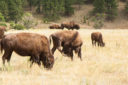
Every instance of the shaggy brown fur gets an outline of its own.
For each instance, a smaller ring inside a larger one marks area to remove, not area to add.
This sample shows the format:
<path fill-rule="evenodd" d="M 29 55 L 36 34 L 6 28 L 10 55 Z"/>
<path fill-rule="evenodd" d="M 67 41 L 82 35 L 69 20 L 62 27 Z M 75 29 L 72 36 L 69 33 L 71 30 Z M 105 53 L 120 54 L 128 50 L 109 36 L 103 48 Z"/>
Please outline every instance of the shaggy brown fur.
<path fill-rule="evenodd" d="M 61 26 L 57 25 L 58 24 L 54 24 L 48 27 L 51 29 L 61 29 Z"/>
<path fill-rule="evenodd" d="M 78 32 L 76 31 L 70 31 L 64 30 L 66 31 L 62 31 L 51 34 L 49 38 L 51 40 L 52 37 L 53 43 L 52 53 L 54 54 L 55 50 L 57 49 L 62 53 L 63 52 L 69 56 L 70 56 L 73 61 L 73 51 L 74 49 L 77 54 L 78 52 L 78 58 L 79 56 L 81 60 L 82 59 L 81 56 L 81 49 L 82 43 L 83 43 L 81 38 Z M 62 45 L 63 49 L 62 51 L 61 47 Z"/>
<path fill-rule="evenodd" d="M 38 62 L 38 65 L 41 60 L 43 62 L 41 63 L 45 66 L 43 67 L 49 68 L 49 69 L 53 67 L 54 62 L 54 58 L 50 50 L 49 43 L 48 39 L 45 36 L 33 33 L 16 33 L 14 34 L 10 34 L 6 35 L 2 38 L 1 45 L 1 50 L 3 49 L 4 51 L 4 55 L 2 56 L 3 64 L 5 64 L 5 60 L 7 60 L 9 62 L 13 51 L 14 51 L 18 54 L 22 56 L 31 56 L 30 61 L 32 61 L 31 67 L 32 66 L 33 62 Z"/>
<path fill-rule="evenodd" d="M 0 26 L 0 38 L 1 40 L 4 35 L 5 30 L 6 32 L 6 27 L 2 26 Z"/>
<path fill-rule="evenodd" d="M 80 26 L 73 21 L 66 23 L 62 23 L 61 26 L 62 29 L 67 28 L 68 30 L 73 29 L 71 30 L 76 29 L 80 29 Z"/>
<path fill-rule="evenodd" d="M 95 45 L 95 47 L 97 42 L 98 46 L 100 46 L 104 47 L 105 45 L 104 41 L 103 43 L 102 34 L 99 32 L 93 32 L 91 35 L 92 45 Z"/>

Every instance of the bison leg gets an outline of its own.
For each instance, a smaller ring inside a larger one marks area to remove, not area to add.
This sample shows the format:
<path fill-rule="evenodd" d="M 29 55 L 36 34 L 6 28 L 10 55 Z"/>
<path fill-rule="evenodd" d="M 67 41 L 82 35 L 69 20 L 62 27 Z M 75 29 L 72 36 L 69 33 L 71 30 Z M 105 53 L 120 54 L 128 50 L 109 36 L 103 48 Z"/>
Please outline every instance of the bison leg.
<path fill-rule="evenodd" d="M 94 41 L 94 45 L 96 46 L 96 41 Z"/>
<path fill-rule="evenodd" d="M 52 49 L 52 50 L 53 55 L 55 51 L 57 47 L 57 46 L 54 46 Z"/>
<path fill-rule="evenodd" d="M 9 63 L 11 58 L 12 52 L 11 50 L 8 54 L 7 61 Z"/>
<path fill-rule="evenodd" d="M 92 45 L 95 46 L 96 46 L 96 41 L 94 40 L 92 40 Z"/>
<path fill-rule="evenodd" d="M 71 57 L 72 62 L 73 60 L 73 50 L 71 50 L 71 55 L 70 53 Z"/>
<path fill-rule="evenodd" d="M 94 47 L 94 41 L 92 39 L 92 44 Z"/>
<path fill-rule="evenodd" d="M 99 48 L 100 44 L 98 41 L 98 46 Z"/>
<path fill-rule="evenodd" d="M 61 47 L 61 41 L 57 39 L 56 40 L 55 42 L 54 40 L 54 48 L 53 46 L 52 51 L 53 55 L 56 49 L 57 49 L 61 52 L 62 52 Z"/>
<path fill-rule="evenodd" d="M 8 64 L 9 63 L 11 58 L 12 51 L 8 50 L 5 50 L 3 57 L 2 55 L 3 65 L 5 65 L 5 60 L 7 59 Z"/>
<path fill-rule="evenodd" d="M 31 68 L 34 62 L 38 64 L 40 66 L 41 65 L 40 61 L 40 57 L 38 56 L 31 56 L 30 60 L 31 62 L 30 66 Z"/>
<path fill-rule="evenodd" d="M 80 59 L 81 60 L 82 60 L 81 53 L 81 46 L 78 51 L 78 56 Z"/>
<path fill-rule="evenodd" d="M 61 46 L 61 42 L 62 41 L 58 40 L 58 44 L 57 48 L 62 54 Z"/>
<path fill-rule="evenodd" d="M 53 38 L 53 43 L 52 54 L 53 52 L 53 55 L 57 48 L 60 52 L 62 52 L 61 49 L 61 42 L 58 38 L 54 37 Z"/>
<path fill-rule="evenodd" d="M 31 61 L 30 68 L 31 68 L 34 62 L 33 58 L 32 57 L 31 55 L 30 60 Z"/>

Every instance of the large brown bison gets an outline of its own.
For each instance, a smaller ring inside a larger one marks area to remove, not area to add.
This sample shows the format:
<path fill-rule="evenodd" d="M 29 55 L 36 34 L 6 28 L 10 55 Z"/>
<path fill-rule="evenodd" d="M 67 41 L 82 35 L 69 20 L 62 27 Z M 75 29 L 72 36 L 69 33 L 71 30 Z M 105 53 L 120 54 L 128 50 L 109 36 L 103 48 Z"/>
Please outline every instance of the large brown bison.
<path fill-rule="evenodd" d="M 51 43 L 51 38 L 53 41 L 53 46 L 52 51 L 53 55 L 55 51 L 57 48 L 61 53 L 65 52 L 64 53 L 71 57 L 72 61 L 73 59 L 73 49 L 77 54 L 78 52 L 78 56 L 82 61 L 81 54 L 81 49 L 82 43 L 83 43 L 81 38 L 78 32 L 76 31 L 70 31 L 64 30 L 66 31 L 62 31 L 51 34 L 49 38 Z M 61 45 L 63 48 L 64 49 L 61 49 Z"/>
<path fill-rule="evenodd" d="M 33 62 L 35 62 L 39 64 L 40 66 L 40 60 L 44 66 L 44 67 L 49 69 L 53 67 L 54 62 L 54 58 L 50 50 L 49 42 L 47 38 L 48 37 L 46 37 L 43 35 L 41 35 L 33 33 L 15 33 L 13 34 L 8 34 L 3 37 L 1 43 L 1 51 L 4 50 L 4 55 L 2 56 L 3 64 L 5 64 L 5 60 L 7 60 L 7 62 L 9 62 L 11 58 L 12 52 L 14 51 L 18 54 L 22 56 L 30 56 L 30 61 L 32 61 L 32 64 L 29 66 L 32 66 Z"/>
<path fill-rule="evenodd" d="M 58 24 L 54 24 L 48 27 L 51 29 L 61 29 L 61 26 L 57 25 Z"/>
<path fill-rule="evenodd" d="M 73 29 L 71 30 L 76 29 L 80 29 L 80 26 L 73 21 L 66 23 L 62 23 L 61 26 L 62 29 L 67 28 L 68 30 Z"/>
<path fill-rule="evenodd" d="M 97 42 L 98 46 L 104 47 L 105 45 L 104 41 L 103 43 L 102 34 L 99 32 L 93 32 L 91 35 L 92 45 L 95 45 L 95 47 Z"/>

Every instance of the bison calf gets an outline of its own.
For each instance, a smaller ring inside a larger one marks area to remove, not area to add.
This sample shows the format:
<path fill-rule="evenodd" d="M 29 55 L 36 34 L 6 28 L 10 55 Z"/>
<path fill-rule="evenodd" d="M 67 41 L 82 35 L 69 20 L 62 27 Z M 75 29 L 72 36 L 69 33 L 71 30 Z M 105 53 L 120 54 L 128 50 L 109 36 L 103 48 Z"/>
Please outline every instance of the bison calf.
<path fill-rule="evenodd" d="M 105 45 L 104 41 L 103 43 L 102 34 L 99 32 L 93 32 L 91 35 L 92 45 L 95 45 L 95 47 L 97 42 L 98 46 L 104 47 Z"/>
<path fill-rule="evenodd" d="M 7 62 L 9 62 L 11 58 L 12 52 L 14 51 L 18 54 L 22 56 L 31 56 L 30 60 L 33 61 L 32 63 L 36 61 L 40 62 L 41 61 L 44 66 L 44 67 L 49 68 L 49 69 L 53 67 L 54 62 L 54 58 L 50 50 L 49 43 L 48 39 L 45 36 L 33 33 L 16 33 L 14 34 L 10 34 L 6 35 L 2 38 L 1 45 L 1 50 L 4 50 L 4 55 L 2 56 L 3 64 L 5 64 L 5 60 L 7 60 Z"/>

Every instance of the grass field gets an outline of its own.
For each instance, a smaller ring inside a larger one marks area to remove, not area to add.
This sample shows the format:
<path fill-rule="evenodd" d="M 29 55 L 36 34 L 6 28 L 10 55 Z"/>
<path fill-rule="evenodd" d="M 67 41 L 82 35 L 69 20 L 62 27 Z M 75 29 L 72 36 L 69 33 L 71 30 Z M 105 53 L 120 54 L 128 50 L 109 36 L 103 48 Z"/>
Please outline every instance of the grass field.
<path fill-rule="evenodd" d="M 28 60 L 30 58 L 26 57 L 22 57 L 14 53 L 13 53 L 10 64 L 10 67 L 7 63 L 6 68 L 3 72 L 2 67 L 2 59 L 0 59 L 0 85 L 128 85 L 128 30 L 96 30 L 83 29 L 79 30 L 79 34 L 80 33 L 84 43 L 83 42 L 82 51 L 82 55 L 83 61 L 80 61 L 76 54 L 74 57 L 74 61 L 71 61 L 71 59 L 65 56 L 62 56 L 57 50 L 54 55 L 56 60 L 54 66 L 52 70 L 47 70 L 42 67 L 38 67 L 35 63 L 32 68 L 29 67 L 30 63 Z M 92 47 L 91 43 L 90 34 L 96 31 L 101 31 L 103 35 L 103 39 L 106 44 L 106 46 L 102 48 L 98 47 Z M 37 30 L 23 30 L 26 32 L 33 32 L 43 34 L 47 36 L 59 30 L 39 29 L 35 29 Z M 13 31 L 9 31 L 5 34 L 17 32 L 22 32 L 20 31 Z M 1 57 L 3 55 L 1 54 L 0 54 Z"/>

